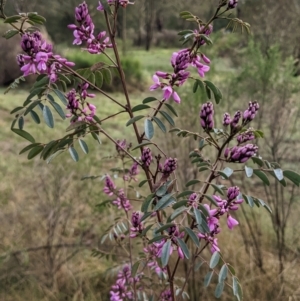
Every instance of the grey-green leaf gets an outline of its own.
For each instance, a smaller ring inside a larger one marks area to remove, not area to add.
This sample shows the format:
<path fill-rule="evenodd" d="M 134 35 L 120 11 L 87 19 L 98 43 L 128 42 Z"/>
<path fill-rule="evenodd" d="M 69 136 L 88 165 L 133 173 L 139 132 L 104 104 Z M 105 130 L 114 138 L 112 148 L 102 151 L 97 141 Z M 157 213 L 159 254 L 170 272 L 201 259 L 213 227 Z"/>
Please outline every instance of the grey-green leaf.
<path fill-rule="evenodd" d="M 177 237 L 176 239 L 178 244 L 182 251 L 185 257 L 188 259 L 190 258 L 190 254 L 187 246 L 185 242 L 181 239 Z"/>
<path fill-rule="evenodd" d="M 216 298 L 220 298 L 223 292 L 224 288 L 224 282 L 220 282 L 216 287 L 215 292 L 215 296 Z"/>
<path fill-rule="evenodd" d="M 147 138 L 147 139 L 151 140 L 153 138 L 154 134 L 154 129 L 152 121 L 149 119 L 145 119 L 144 126 L 145 134 Z"/>
<path fill-rule="evenodd" d="M 251 167 L 245 166 L 245 172 L 247 177 L 250 178 L 253 174 L 253 169 Z"/>
<path fill-rule="evenodd" d="M 224 281 L 227 277 L 228 273 L 228 268 L 226 264 L 224 264 L 221 269 L 219 273 L 218 279 L 219 283 L 224 282 Z"/>
<path fill-rule="evenodd" d="M 78 162 L 79 161 L 79 157 L 77 151 L 76 152 L 75 148 L 71 147 L 69 147 L 69 152 L 72 158 L 75 162 Z"/>
<path fill-rule="evenodd" d="M 212 256 L 210 261 L 209 266 L 211 269 L 215 268 L 219 262 L 220 258 L 220 256 L 219 252 L 214 252 Z"/>
<path fill-rule="evenodd" d="M 55 127 L 54 126 L 54 121 L 53 116 L 51 111 L 47 105 L 44 105 L 43 112 L 43 116 L 46 124 L 51 128 Z"/>
<path fill-rule="evenodd" d="M 263 181 L 263 183 L 269 186 L 270 184 L 270 182 L 267 176 L 263 171 L 259 170 L 253 170 L 253 173 Z"/>
<path fill-rule="evenodd" d="M 166 131 L 167 131 L 165 126 L 162 121 L 158 118 L 154 116 L 153 115 L 153 119 L 154 121 L 162 131 L 162 132 L 166 133 Z"/>
<path fill-rule="evenodd" d="M 161 257 L 162 267 L 165 267 L 168 263 L 170 257 L 171 241 L 169 240 L 163 245 L 162 249 L 162 253 Z"/>
<path fill-rule="evenodd" d="M 82 150 L 85 154 L 88 154 L 89 150 L 87 145 L 85 141 L 80 139 L 79 138 L 79 142 L 78 140 L 80 146 Z"/>
<path fill-rule="evenodd" d="M 204 286 L 207 287 L 208 287 L 211 281 L 214 271 L 212 270 L 210 271 L 205 275 L 204 280 Z"/>
<path fill-rule="evenodd" d="M 196 234 L 192 231 L 193 230 L 187 227 L 185 227 L 185 231 L 190 237 L 198 248 L 200 245 L 199 239 Z"/>

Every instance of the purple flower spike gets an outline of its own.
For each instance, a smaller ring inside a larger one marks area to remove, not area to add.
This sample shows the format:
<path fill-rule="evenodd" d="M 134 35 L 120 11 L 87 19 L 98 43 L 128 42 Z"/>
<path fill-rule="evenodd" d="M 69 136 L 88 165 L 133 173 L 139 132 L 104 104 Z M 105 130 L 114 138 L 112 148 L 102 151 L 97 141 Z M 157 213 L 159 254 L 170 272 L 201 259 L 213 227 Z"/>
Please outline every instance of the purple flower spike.
<path fill-rule="evenodd" d="M 229 0 L 228 5 L 228 9 L 233 9 L 237 6 L 238 2 L 238 0 Z"/>
<path fill-rule="evenodd" d="M 147 148 L 144 148 L 142 153 L 141 160 L 145 166 L 149 167 L 152 161 L 152 154 L 150 148 L 146 147 Z"/>
<path fill-rule="evenodd" d="M 255 118 L 256 114 L 259 109 L 259 105 L 256 101 L 252 102 L 250 100 L 249 104 L 248 109 L 244 111 L 243 116 L 243 124 L 246 124 L 250 122 Z"/>
<path fill-rule="evenodd" d="M 258 146 L 251 144 L 246 144 L 248 145 L 240 146 L 234 146 L 233 148 L 229 149 L 230 154 L 228 153 L 227 159 L 228 157 L 230 162 L 234 162 L 245 163 L 245 162 L 256 154 L 258 150 Z"/>
<path fill-rule="evenodd" d="M 142 213 L 138 211 L 132 213 L 132 217 L 131 219 L 132 225 L 130 237 L 133 238 L 137 236 L 137 235 L 143 231 L 144 227 L 141 221 L 142 215 Z"/>
<path fill-rule="evenodd" d="M 165 176 L 169 176 L 172 172 L 176 170 L 177 166 L 177 159 L 175 158 L 170 158 L 166 159 L 166 160 L 164 164 L 163 171 L 162 171 Z"/>
<path fill-rule="evenodd" d="M 123 189 L 119 189 L 118 194 L 118 198 L 111 203 L 115 205 L 119 208 L 117 209 L 123 209 L 127 212 L 132 209 L 132 207 L 129 200 L 127 198 L 125 194 Z"/>
<path fill-rule="evenodd" d="M 233 200 L 239 195 L 240 191 L 239 187 L 235 186 L 233 187 L 229 187 L 227 191 L 227 197 L 228 201 L 232 201 Z"/>
<path fill-rule="evenodd" d="M 255 139 L 255 135 L 254 135 L 253 131 L 249 130 L 249 131 L 244 132 L 237 136 L 238 145 L 239 144 L 241 144 L 245 142 L 250 141 Z"/>
<path fill-rule="evenodd" d="M 109 175 L 106 175 L 105 180 L 105 186 L 103 190 L 107 195 L 111 196 L 113 195 L 116 188 L 116 186 Z"/>
<path fill-rule="evenodd" d="M 214 122 L 213 118 L 214 112 L 213 104 L 211 102 L 207 102 L 202 105 L 200 113 L 200 123 L 203 129 L 209 131 L 213 129 L 214 127 Z"/>
<path fill-rule="evenodd" d="M 223 124 L 224 126 L 228 126 L 231 122 L 231 118 L 229 113 L 225 113 L 223 119 Z"/>
<path fill-rule="evenodd" d="M 231 122 L 231 128 L 234 129 L 236 128 L 238 124 L 241 117 L 241 113 L 242 112 L 238 111 L 234 114 L 234 116 Z"/>

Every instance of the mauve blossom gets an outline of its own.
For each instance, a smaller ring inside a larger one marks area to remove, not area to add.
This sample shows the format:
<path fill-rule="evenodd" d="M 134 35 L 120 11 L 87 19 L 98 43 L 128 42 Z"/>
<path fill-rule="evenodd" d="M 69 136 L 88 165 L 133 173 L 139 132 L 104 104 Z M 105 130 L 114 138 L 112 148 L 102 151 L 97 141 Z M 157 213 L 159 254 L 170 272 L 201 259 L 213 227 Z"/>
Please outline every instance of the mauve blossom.
<path fill-rule="evenodd" d="M 231 230 L 240 223 L 230 215 L 228 215 L 227 218 L 227 224 L 229 229 Z"/>

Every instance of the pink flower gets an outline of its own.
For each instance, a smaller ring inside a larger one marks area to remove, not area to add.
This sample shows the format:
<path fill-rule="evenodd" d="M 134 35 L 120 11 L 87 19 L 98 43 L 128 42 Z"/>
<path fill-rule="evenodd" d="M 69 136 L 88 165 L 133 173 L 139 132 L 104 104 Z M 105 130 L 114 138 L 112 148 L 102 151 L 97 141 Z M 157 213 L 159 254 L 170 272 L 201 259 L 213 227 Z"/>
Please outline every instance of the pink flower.
<path fill-rule="evenodd" d="M 228 215 L 227 218 L 227 224 L 229 229 L 232 230 L 233 228 L 234 227 L 238 225 L 240 223 L 230 215 Z"/>
<path fill-rule="evenodd" d="M 36 62 L 38 62 L 37 69 L 41 72 L 45 71 L 47 70 L 47 66 L 46 64 L 48 60 L 48 54 L 44 52 L 38 52 L 36 55 Z"/>
<path fill-rule="evenodd" d="M 166 100 L 170 99 L 171 96 L 176 103 L 180 103 L 181 101 L 181 100 L 178 94 L 173 90 L 171 86 L 165 86 L 162 90 L 164 91 L 163 98 Z"/>
<path fill-rule="evenodd" d="M 152 91 L 158 89 L 161 85 L 160 81 L 157 75 L 155 75 L 157 74 L 153 75 L 152 79 L 153 79 L 154 83 L 151 87 L 150 85 L 150 91 Z"/>

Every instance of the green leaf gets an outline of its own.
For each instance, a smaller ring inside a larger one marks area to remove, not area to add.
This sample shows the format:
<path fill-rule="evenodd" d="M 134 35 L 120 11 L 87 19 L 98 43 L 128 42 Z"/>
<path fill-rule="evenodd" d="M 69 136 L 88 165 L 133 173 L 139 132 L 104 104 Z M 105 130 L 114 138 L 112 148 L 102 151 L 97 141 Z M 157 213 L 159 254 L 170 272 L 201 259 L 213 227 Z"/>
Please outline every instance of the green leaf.
<path fill-rule="evenodd" d="M 47 20 L 43 17 L 39 15 L 31 13 L 28 14 L 29 20 L 30 20 L 34 22 L 35 23 L 43 25 L 46 21 Z"/>
<path fill-rule="evenodd" d="M 191 181 L 187 182 L 185 186 L 187 187 L 197 184 L 201 182 L 200 180 L 195 179 L 193 180 L 189 180 Z"/>
<path fill-rule="evenodd" d="M 68 101 L 64 95 L 60 90 L 56 89 L 54 89 L 54 92 L 64 105 L 66 106 L 68 105 Z"/>
<path fill-rule="evenodd" d="M 170 125 L 175 126 L 175 123 L 171 116 L 166 112 L 164 111 L 159 111 L 160 114 L 168 121 Z"/>
<path fill-rule="evenodd" d="M 300 183 L 300 175 L 297 173 L 291 170 L 284 170 L 283 173 L 283 175 L 287 178 L 297 186 L 299 187 Z"/>
<path fill-rule="evenodd" d="M 47 105 L 44 105 L 43 111 L 43 115 L 45 122 L 50 128 L 54 128 L 54 121 L 53 116 L 51 111 Z"/>
<path fill-rule="evenodd" d="M 169 186 L 168 184 L 170 183 L 164 183 L 163 185 L 158 188 L 156 192 L 155 192 L 158 197 L 161 197 L 165 195 Z"/>
<path fill-rule="evenodd" d="M 217 207 L 219 207 L 219 206 L 213 197 L 209 195 L 206 194 L 204 195 L 206 199 L 207 199 L 213 204 Z"/>
<path fill-rule="evenodd" d="M 154 97 L 149 97 L 145 98 L 142 102 L 144 104 L 155 101 L 158 99 Z"/>
<path fill-rule="evenodd" d="M 19 153 L 19 155 L 20 155 L 33 148 L 40 145 L 40 143 L 34 143 L 32 144 L 31 144 L 22 149 Z"/>
<path fill-rule="evenodd" d="M 263 171 L 259 170 L 253 170 L 253 173 L 263 181 L 263 183 L 269 186 L 270 184 L 269 180 L 267 176 Z"/>
<path fill-rule="evenodd" d="M 4 23 L 14 23 L 21 19 L 22 17 L 19 15 L 16 15 L 8 17 L 4 20 Z"/>
<path fill-rule="evenodd" d="M 233 287 L 233 292 L 234 296 L 236 296 L 238 292 L 238 281 L 237 277 L 232 277 L 233 282 L 232 289 Z"/>
<path fill-rule="evenodd" d="M 251 157 L 252 161 L 257 164 L 261 167 L 265 164 L 264 163 L 262 159 L 258 157 Z"/>
<path fill-rule="evenodd" d="M 178 208 L 175 210 L 173 212 L 169 218 L 168 221 L 172 221 L 182 213 L 188 210 L 187 209 L 185 206 L 180 206 L 182 207 Z"/>
<path fill-rule="evenodd" d="M 164 208 L 171 204 L 174 200 L 171 193 L 170 193 L 168 194 L 167 194 L 160 199 L 157 203 L 154 209 L 154 211 L 156 211 Z"/>
<path fill-rule="evenodd" d="M 75 121 L 77 122 L 72 123 L 67 127 L 66 132 L 76 129 L 86 124 L 84 121 Z"/>
<path fill-rule="evenodd" d="M 177 117 L 178 117 L 178 113 L 176 111 L 173 106 L 167 103 L 164 103 L 165 106 Z"/>
<path fill-rule="evenodd" d="M 282 181 L 284 179 L 283 172 L 282 170 L 278 168 L 279 169 L 274 169 L 274 173 L 276 177 L 278 180 L 278 181 Z"/>
<path fill-rule="evenodd" d="M 188 248 L 186 244 L 183 240 L 178 237 L 176 237 L 177 242 L 183 253 L 186 258 L 188 259 L 190 258 L 190 254 Z"/>
<path fill-rule="evenodd" d="M 169 228 L 174 226 L 174 223 L 168 223 L 164 225 L 163 225 L 160 227 L 156 229 L 154 233 L 157 234 L 163 232 L 165 230 L 169 229 Z"/>
<path fill-rule="evenodd" d="M 211 281 L 214 271 L 212 271 L 214 270 L 210 271 L 205 275 L 204 280 L 204 286 L 207 287 L 208 287 Z"/>
<path fill-rule="evenodd" d="M 214 252 L 211 258 L 209 265 L 210 268 L 213 269 L 216 267 L 219 262 L 220 258 L 220 256 L 219 252 Z"/>
<path fill-rule="evenodd" d="M 79 161 L 79 157 L 77 151 L 76 152 L 75 148 L 71 147 L 68 148 L 70 149 L 68 149 L 71 156 L 74 161 L 77 162 Z"/>
<path fill-rule="evenodd" d="M 109 85 L 111 85 L 112 81 L 112 76 L 111 72 L 108 68 L 104 68 L 103 70 L 102 68 L 102 73 L 104 82 L 105 82 Z"/>
<path fill-rule="evenodd" d="M 251 167 L 245 166 L 245 172 L 247 177 L 250 178 L 253 174 L 253 169 Z"/>
<path fill-rule="evenodd" d="M 155 198 L 154 199 L 155 194 L 153 193 L 148 196 L 146 198 L 143 202 L 141 207 L 141 211 L 143 212 L 147 212 L 149 206 L 153 201 Z"/>
<path fill-rule="evenodd" d="M 220 298 L 223 292 L 224 288 L 224 282 L 220 282 L 216 287 L 215 292 L 215 296 L 216 298 Z"/>
<path fill-rule="evenodd" d="M 131 269 L 131 276 L 134 277 L 135 277 L 136 274 L 138 270 L 139 266 L 141 262 L 139 261 L 138 261 L 134 263 Z"/>
<path fill-rule="evenodd" d="M 196 221 L 197 222 L 198 230 L 199 228 L 199 227 L 202 223 L 202 216 L 200 212 L 197 208 L 194 208 L 194 212 Z"/>
<path fill-rule="evenodd" d="M 126 124 L 126 126 L 128 126 L 145 117 L 141 115 L 137 116 L 136 116 L 130 119 Z"/>
<path fill-rule="evenodd" d="M 17 129 L 12 129 L 13 132 L 24 138 L 33 143 L 35 143 L 35 139 L 27 132 L 23 130 Z"/>
<path fill-rule="evenodd" d="M 142 216 L 141 221 L 141 222 L 145 220 L 149 217 L 151 217 L 151 216 L 153 212 L 147 212 Z"/>
<path fill-rule="evenodd" d="M 49 101 L 49 102 L 59 115 L 63 120 L 66 118 L 65 114 L 63 110 L 58 103 L 51 101 Z"/>
<path fill-rule="evenodd" d="M 38 124 L 40 124 L 40 119 L 37 113 L 33 110 L 31 110 L 30 113 L 31 116 L 35 123 L 36 122 Z"/>
<path fill-rule="evenodd" d="M 199 239 L 196 234 L 192 231 L 193 230 L 187 227 L 185 227 L 184 231 L 185 229 L 185 231 L 190 237 L 193 241 L 197 247 L 200 247 L 200 244 Z"/>
<path fill-rule="evenodd" d="M 99 88 L 101 88 L 103 84 L 103 76 L 101 72 L 99 71 L 95 71 L 95 85 Z"/>
<path fill-rule="evenodd" d="M 9 39 L 19 33 L 19 30 L 12 29 L 7 31 L 3 34 L 3 36 L 4 38 Z"/>
<path fill-rule="evenodd" d="M 198 88 L 198 84 L 196 80 L 193 85 L 193 93 L 196 93 Z"/>
<path fill-rule="evenodd" d="M 41 146 L 37 146 L 31 149 L 30 152 L 29 152 L 27 157 L 28 159 L 29 160 L 33 158 L 39 154 L 39 153 L 43 151 L 44 147 L 45 146 L 39 145 Z"/>
<path fill-rule="evenodd" d="M 227 277 L 228 273 L 228 268 L 226 264 L 224 264 L 221 269 L 219 273 L 218 280 L 219 283 L 224 282 Z"/>
<path fill-rule="evenodd" d="M 149 245 L 153 243 L 154 242 L 159 241 L 168 237 L 169 236 L 163 235 L 158 235 L 156 236 L 155 236 L 150 240 L 148 242 Z"/>
<path fill-rule="evenodd" d="M 85 154 L 88 154 L 89 150 L 87 145 L 85 141 L 80 139 L 78 141 L 80 146 L 82 150 Z"/>
<path fill-rule="evenodd" d="M 220 90 L 211 82 L 206 80 L 206 81 L 203 82 L 207 85 L 205 86 L 209 87 L 211 89 L 214 95 L 216 103 L 219 104 L 219 103 L 222 98 L 222 94 Z"/>
<path fill-rule="evenodd" d="M 152 117 L 155 122 L 162 131 L 162 132 L 166 133 L 166 131 L 167 131 L 165 126 L 161 120 L 155 116 Z"/>
<path fill-rule="evenodd" d="M 172 208 L 175 209 L 182 207 L 182 206 L 186 206 L 186 205 L 188 202 L 188 200 L 180 200 L 182 201 L 177 201 L 176 203 L 172 205 Z"/>
<path fill-rule="evenodd" d="M 18 120 L 18 126 L 20 130 L 23 130 L 24 124 L 24 120 L 23 116 L 20 116 Z"/>
<path fill-rule="evenodd" d="M 154 134 L 154 129 L 152 121 L 149 119 L 145 119 L 144 126 L 145 136 L 146 134 L 147 139 L 151 140 L 153 138 Z"/>
<path fill-rule="evenodd" d="M 223 170 L 223 172 L 227 177 L 228 178 L 233 174 L 233 170 L 231 168 L 227 167 Z"/>
<path fill-rule="evenodd" d="M 54 140 L 50 142 L 44 147 L 44 149 L 41 154 L 40 158 L 44 158 L 42 159 L 46 160 L 50 153 L 53 149 L 53 148 L 57 146 L 58 142 L 57 140 Z"/>
<path fill-rule="evenodd" d="M 163 246 L 162 249 L 162 253 L 161 257 L 162 267 L 168 266 L 167 265 L 170 257 L 171 241 L 172 240 L 168 240 Z"/>
<path fill-rule="evenodd" d="M 222 195 L 225 195 L 224 190 L 222 188 L 225 186 L 221 185 L 211 184 L 211 185 L 214 189 L 215 191 Z"/>
<path fill-rule="evenodd" d="M 150 108 L 150 106 L 144 104 L 140 104 L 136 106 L 135 105 L 132 109 L 132 112 L 140 111 L 141 110 Z"/>
<path fill-rule="evenodd" d="M 48 158 L 46 162 L 47 162 L 48 165 L 53 159 L 65 151 L 63 150 L 59 150 L 57 151 Z"/>
<path fill-rule="evenodd" d="M 23 106 L 19 106 L 17 107 L 10 112 L 10 114 L 13 114 L 25 108 Z"/>
<path fill-rule="evenodd" d="M 148 182 L 148 180 L 145 180 L 141 181 L 138 185 L 138 187 L 142 187 L 144 184 Z"/>
<path fill-rule="evenodd" d="M 246 202 L 249 206 L 253 208 L 254 204 L 253 198 L 251 196 L 242 194 L 243 197 Z"/>

